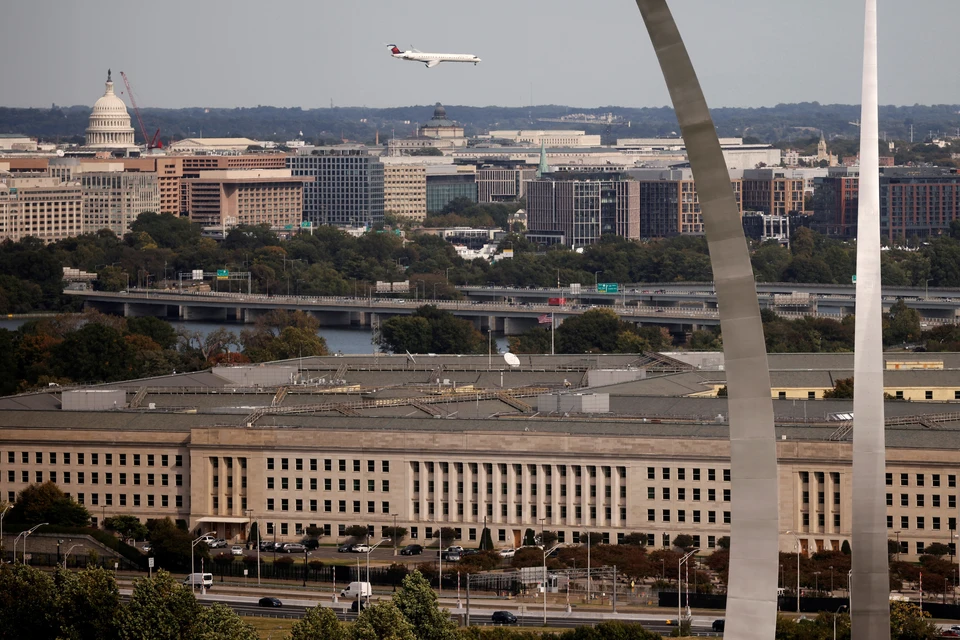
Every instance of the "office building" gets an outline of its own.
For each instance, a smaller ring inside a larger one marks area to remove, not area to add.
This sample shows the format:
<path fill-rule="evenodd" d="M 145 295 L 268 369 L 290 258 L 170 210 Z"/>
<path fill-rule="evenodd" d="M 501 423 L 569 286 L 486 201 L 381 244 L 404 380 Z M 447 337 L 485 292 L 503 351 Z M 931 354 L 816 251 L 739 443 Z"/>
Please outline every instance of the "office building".
<path fill-rule="evenodd" d="M 761 169 L 750 169 L 743 171 L 741 192 L 743 209 L 761 212 L 769 215 L 786 216 L 792 213 L 805 213 L 804 198 L 806 182 L 803 174 L 789 169 L 777 169 L 763 168 Z"/>
<path fill-rule="evenodd" d="M 426 217 L 427 209 L 426 203 L 427 195 L 427 164 L 419 162 L 420 158 L 399 156 L 393 157 L 380 157 L 384 170 L 384 214 L 388 213 L 410 220 L 421 221 Z"/>
<path fill-rule="evenodd" d="M 477 173 L 478 201 L 482 203 L 503 202 L 514 202 L 525 196 L 525 182 L 535 179 L 536 167 L 521 163 L 483 163 L 477 167 Z"/>
<path fill-rule="evenodd" d="M 0 497 L 14 503 L 17 493 L 33 483 L 51 481 L 87 507 L 97 524 L 116 515 L 180 520 L 192 530 L 211 530 L 233 542 L 243 542 L 253 521 L 268 535 L 282 542 L 299 541 L 312 524 L 323 530 L 322 543 L 344 542 L 348 526 L 372 526 L 376 536 L 395 523 L 407 529 L 410 542 L 424 542 L 442 525 L 457 529 L 463 547 L 476 547 L 486 524 L 497 547 L 518 547 L 527 528 L 555 530 L 563 543 L 577 543 L 583 531 L 595 531 L 611 544 L 634 532 L 646 534 L 649 549 L 671 548 L 675 536 L 688 533 L 706 554 L 730 531 L 732 511 L 726 398 L 692 397 L 727 384 L 721 354 L 670 354 L 670 374 L 653 357 L 605 355 L 601 369 L 581 355 L 533 357 L 524 371 L 489 367 L 486 356 L 438 356 L 417 365 L 404 356 L 380 356 L 376 371 L 369 356 L 311 358 L 256 367 L 219 367 L 211 371 L 67 390 L 58 389 L 0 399 Z M 771 354 L 775 411 L 781 532 L 796 531 L 803 554 L 840 549 L 852 531 L 852 442 L 849 400 L 807 400 L 852 370 L 853 354 Z M 958 354 L 885 354 L 887 392 L 908 391 L 918 402 L 887 402 L 886 521 L 890 539 L 900 540 L 902 559 L 914 561 L 935 541 L 951 545 L 957 522 L 960 429 L 948 402 L 922 399 L 924 393 L 951 398 L 960 391 Z M 384 386 L 383 367 L 390 371 L 388 385 L 410 391 L 390 404 L 289 381 L 338 377 L 370 389 Z M 558 390 L 573 379 L 582 380 L 583 406 L 565 415 L 549 413 L 557 398 L 550 391 L 528 392 L 523 387 Z M 423 378 L 445 365 L 441 394 L 420 392 Z M 603 397 L 614 414 L 593 414 L 585 399 Z M 479 392 L 494 389 L 508 398 L 477 398 L 464 384 Z M 793 552 L 795 536 L 781 533 L 780 551 Z M 695 359 L 721 359 L 717 366 L 696 366 Z"/>
<path fill-rule="evenodd" d="M 478 201 L 477 188 L 477 176 L 475 167 L 467 165 L 438 165 L 427 167 L 426 180 L 426 207 L 428 213 L 440 213 L 453 199 L 464 198 L 474 202 Z"/>
<path fill-rule="evenodd" d="M 555 172 L 526 183 L 528 229 L 531 234 L 562 234 L 564 244 L 574 248 L 598 242 L 602 235 L 615 235 L 630 239 L 639 239 L 641 230 L 640 215 L 640 184 L 620 174 L 599 174 L 564 172 Z"/>
<path fill-rule="evenodd" d="M 681 234 L 700 235 L 704 233 L 703 221 L 698 196 L 693 178 L 692 170 L 687 168 L 666 170 L 650 169 L 637 169 L 626 172 L 639 183 L 640 219 L 640 235 L 644 238 L 670 237 Z M 739 212 L 743 213 L 740 172 L 731 171 L 731 185 Z"/>
<path fill-rule="evenodd" d="M 357 145 L 341 145 L 332 147 L 306 147 L 298 150 L 297 154 L 286 157 L 287 168 L 291 170 L 292 175 L 313 178 L 304 185 L 303 219 L 313 223 L 355 227 L 378 224 L 383 221 L 384 205 L 384 166 L 378 157 L 370 153 L 365 147 Z"/>
<path fill-rule="evenodd" d="M 477 136 L 481 139 L 489 139 L 495 141 L 504 141 L 519 145 L 538 147 L 542 145 L 549 147 L 599 147 L 601 143 L 601 135 L 587 135 L 585 131 L 569 130 L 492 130 L 485 136 Z"/>
<path fill-rule="evenodd" d="M 83 230 L 87 233 L 94 233 L 103 229 L 110 229 L 120 238 L 129 232 L 131 224 L 144 212 L 158 212 L 160 208 L 160 194 L 157 173 L 123 171 L 122 167 L 112 167 L 108 165 L 109 170 L 99 171 L 84 171 L 79 174 L 79 182 L 82 188 L 83 198 Z"/>
<path fill-rule="evenodd" d="M 771 215 L 760 212 L 748 212 L 743 213 L 741 219 L 745 237 L 762 242 L 774 240 L 783 244 L 789 244 L 790 234 L 790 216 Z"/>
<path fill-rule="evenodd" d="M 47 243 L 79 235 L 83 232 L 83 201 L 81 187 L 77 184 L 62 184 L 58 179 L 49 177 L 10 177 L 0 179 L 0 240 L 18 241 L 27 237 L 35 237 Z"/>
<path fill-rule="evenodd" d="M 888 243 L 895 244 L 909 237 L 924 238 L 945 233 L 953 220 L 960 219 L 960 174 L 956 168 L 927 167 L 880 167 L 880 222 L 881 234 Z M 856 237 L 859 194 L 859 167 L 840 167 L 834 169 L 825 177 L 815 179 L 814 212 L 814 229 L 828 234 L 849 237 Z"/>
<path fill-rule="evenodd" d="M 239 225 L 268 225 L 273 229 L 299 229 L 302 218 L 304 184 L 312 183 L 312 178 L 304 176 L 292 176 L 289 169 L 229 169 L 225 170 L 200 170 L 197 178 L 186 178 L 182 180 L 185 205 L 184 210 L 191 220 L 205 226 L 233 227 Z"/>

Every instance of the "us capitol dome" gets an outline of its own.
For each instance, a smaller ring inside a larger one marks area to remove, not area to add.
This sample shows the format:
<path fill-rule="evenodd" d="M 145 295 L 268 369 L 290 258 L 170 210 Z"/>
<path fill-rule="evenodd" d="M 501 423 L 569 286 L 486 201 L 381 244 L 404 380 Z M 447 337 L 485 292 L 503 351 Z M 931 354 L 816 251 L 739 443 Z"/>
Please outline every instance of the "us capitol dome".
<path fill-rule="evenodd" d="M 134 130 L 131 124 L 131 119 L 124 101 L 115 94 L 110 70 L 108 70 L 105 93 L 96 102 L 91 113 L 85 139 L 86 147 L 104 149 L 135 148 L 134 135 Z"/>

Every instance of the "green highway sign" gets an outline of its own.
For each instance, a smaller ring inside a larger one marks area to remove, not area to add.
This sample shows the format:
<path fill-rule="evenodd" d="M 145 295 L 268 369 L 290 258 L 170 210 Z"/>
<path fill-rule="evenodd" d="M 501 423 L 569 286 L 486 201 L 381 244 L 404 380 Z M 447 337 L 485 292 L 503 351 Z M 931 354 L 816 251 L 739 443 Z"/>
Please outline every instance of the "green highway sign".
<path fill-rule="evenodd" d="M 217 277 L 220 278 L 227 278 L 229 275 L 229 270 L 223 269 L 218 269 L 217 272 Z"/>
<path fill-rule="evenodd" d="M 597 283 L 597 292 L 614 293 L 618 293 L 618 283 Z"/>
<path fill-rule="evenodd" d="M 301 227 L 304 228 L 311 228 L 312 224 L 310 220 L 306 220 L 301 222 Z"/>

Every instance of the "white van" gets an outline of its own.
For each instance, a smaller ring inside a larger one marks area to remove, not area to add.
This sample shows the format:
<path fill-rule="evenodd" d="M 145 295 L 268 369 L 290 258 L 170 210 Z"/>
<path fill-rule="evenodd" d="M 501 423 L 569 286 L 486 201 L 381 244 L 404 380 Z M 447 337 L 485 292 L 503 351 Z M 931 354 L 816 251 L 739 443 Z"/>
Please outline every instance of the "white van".
<path fill-rule="evenodd" d="M 371 583 L 367 582 L 351 582 L 346 589 L 341 591 L 340 597 L 350 599 L 355 599 L 359 597 L 368 598 L 372 595 L 372 590 Z"/>
<path fill-rule="evenodd" d="M 183 582 L 184 585 L 189 586 L 201 587 L 207 589 L 211 589 L 213 584 L 213 573 L 193 573 L 187 575 Z"/>

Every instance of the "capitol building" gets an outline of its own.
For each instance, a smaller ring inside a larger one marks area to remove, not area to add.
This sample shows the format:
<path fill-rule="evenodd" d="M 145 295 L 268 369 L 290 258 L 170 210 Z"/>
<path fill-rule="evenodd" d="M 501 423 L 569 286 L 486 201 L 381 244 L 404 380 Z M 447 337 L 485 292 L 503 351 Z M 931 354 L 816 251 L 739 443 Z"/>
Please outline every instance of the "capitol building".
<path fill-rule="evenodd" d="M 129 150 L 137 149 L 134 140 L 134 130 L 131 124 L 131 119 L 124 101 L 115 93 L 110 70 L 108 72 L 104 95 L 96 101 L 90 116 L 88 127 L 85 133 L 85 146 L 92 149 Z"/>

